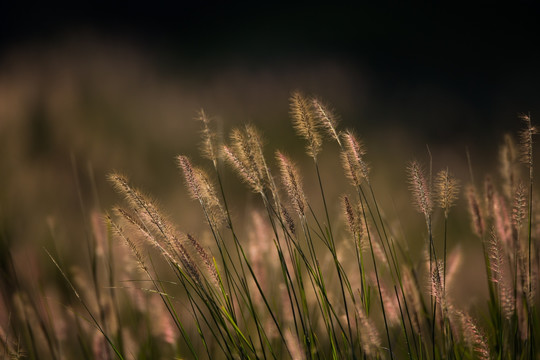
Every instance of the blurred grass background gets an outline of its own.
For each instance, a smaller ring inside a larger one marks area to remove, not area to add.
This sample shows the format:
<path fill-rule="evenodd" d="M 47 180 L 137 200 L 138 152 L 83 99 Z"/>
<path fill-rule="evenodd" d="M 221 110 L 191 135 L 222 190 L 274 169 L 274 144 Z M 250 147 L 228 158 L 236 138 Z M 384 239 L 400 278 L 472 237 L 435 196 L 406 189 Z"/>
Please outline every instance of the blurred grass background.
<path fill-rule="evenodd" d="M 88 214 L 93 210 L 108 210 L 118 200 L 105 178 L 113 169 L 127 173 L 136 184 L 153 195 L 184 231 L 198 232 L 201 215 L 193 210 L 173 160 L 180 152 L 196 158 L 199 126 L 193 119 L 201 107 L 214 119 L 225 135 L 234 126 L 250 121 L 264 131 L 269 158 L 275 149 L 284 149 L 299 162 L 304 162 L 302 141 L 297 140 L 290 124 L 288 98 L 294 89 L 323 98 L 342 116 L 342 127 L 353 127 L 367 145 L 376 188 L 380 188 L 382 204 L 400 214 L 412 214 L 405 174 L 406 162 L 416 157 L 427 163 L 427 144 L 433 155 L 435 170 L 448 166 L 464 183 L 468 178 L 465 150 L 468 146 L 479 182 L 486 170 L 496 175 L 497 149 L 505 132 L 515 132 L 520 126 L 517 113 L 530 111 L 534 122 L 539 110 L 540 54 L 533 35 L 538 31 L 538 4 L 522 0 L 507 8 L 435 7 L 429 8 L 353 6 L 334 4 L 303 6 L 254 5 L 250 7 L 207 3 L 162 6 L 139 3 L 77 9 L 26 9 L 11 3 L 1 15 L 0 84 L 0 228 L 3 245 L 19 253 L 21 267 L 34 261 L 44 276 L 53 266 L 40 250 L 42 246 L 59 246 L 61 255 L 85 258 L 80 243 L 88 233 Z M 335 180 L 332 174 L 342 171 L 335 160 L 336 147 L 329 145 L 321 161 L 328 173 L 329 197 L 339 194 L 345 179 Z M 226 181 L 231 191 L 244 189 L 230 172 Z M 462 228 L 468 226 L 465 212 L 456 220 Z M 244 200 L 251 201 L 247 194 L 234 210 L 243 213 Z M 422 229 L 421 220 L 410 224 L 405 217 L 401 222 Z"/>

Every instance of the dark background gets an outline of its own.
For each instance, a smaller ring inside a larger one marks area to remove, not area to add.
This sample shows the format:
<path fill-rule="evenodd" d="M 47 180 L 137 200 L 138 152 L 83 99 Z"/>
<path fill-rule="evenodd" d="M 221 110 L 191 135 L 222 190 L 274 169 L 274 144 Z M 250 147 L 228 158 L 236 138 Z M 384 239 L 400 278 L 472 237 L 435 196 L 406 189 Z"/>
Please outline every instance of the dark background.
<path fill-rule="evenodd" d="M 0 48 L 2 52 L 26 43 L 45 43 L 70 35 L 90 32 L 99 36 L 135 42 L 149 52 L 160 54 L 161 65 L 174 72 L 180 63 L 184 69 L 188 65 L 194 74 L 203 74 L 226 63 L 247 68 L 329 58 L 359 68 L 374 79 L 372 91 L 379 104 L 370 110 L 371 115 L 384 113 L 390 107 L 402 114 L 402 120 L 389 115 L 387 121 L 400 122 L 404 119 L 412 125 L 424 128 L 436 142 L 463 131 L 475 133 L 486 125 L 498 131 L 519 112 L 537 113 L 540 81 L 538 40 L 540 7 L 535 1 L 516 1 L 502 6 L 491 3 L 463 4 L 458 3 L 416 6 L 400 3 L 382 6 L 337 4 L 333 2 L 325 4 L 228 4 L 203 1 L 171 5 L 146 2 L 99 4 L 54 4 L 47 8 L 30 5 L 4 5 L 0 23 Z M 451 98 L 463 106 L 463 110 L 445 110 L 445 98 Z M 437 98 L 422 97 L 433 92 L 444 94 Z M 423 126 L 427 124 L 444 124 L 442 130 L 437 126 Z M 420 86 L 426 92 L 415 92 Z"/>
<path fill-rule="evenodd" d="M 52 4 L 47 8 L 30 4 L 3 6 L 0 25 L 0 48 L 3 52 L 27 42 L 45 43 L 65 35 L 91 31 L 106 37 L 135 41 L 151 51 L 164 54 L 163 66 L 174 68 L 178 62 L 191 65 L 194 72 L 207 71 L 224 63 L 250 67 L 304 59 L 332 58 L 368 69 L 376 78 L 376 88 L 380 98 L 395 102 L 407 102 L 407 91 L 421 84 L 441 90 L 465 103 L 472 111 L 469 115 L 452 119 L 458 132 L 461 125 L 476 126 L 500 122 L 519 111 L 536 113 L 540 74 L 538 63 L 539 4 L 533 1 L 518 1 L 499 6 L 492 3 L 468 4 L 426 4 L 420 7 L 401 4 L 387 4 L 383 6 L 337 4 L 333 2 L 325 4 L 227 4 L 202 1 L 172 5 L 146 2 L 99 4 Z M 424 109 L 411 110 L 403 103 L 404 110 L 422 117 L 431 115 L 428 103 Z"/>

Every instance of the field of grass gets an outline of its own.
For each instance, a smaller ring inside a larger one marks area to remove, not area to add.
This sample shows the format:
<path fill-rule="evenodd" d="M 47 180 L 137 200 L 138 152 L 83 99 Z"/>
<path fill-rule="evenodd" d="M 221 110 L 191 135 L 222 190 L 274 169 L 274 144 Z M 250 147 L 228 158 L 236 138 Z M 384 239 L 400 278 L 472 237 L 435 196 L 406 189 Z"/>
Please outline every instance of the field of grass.
<path fill-rule="evenodd" d="M 469 159 L 469 173 L 458 180 L 449 164 L 439 164 L 427 147 L 424 164 L 413 158 L 399 169 L 385 169 L 390 163 L 371 162 L 370 153 L 382 150 L 366 148 L 355 129 L 343 129 L 334 110 L 319 99 L 293 91 L 290 100 L 290 126 L 280 132 L 296 134 L 305 151 L 294 145 L 279 150 L 254 124 L 240 125 L 224 137 L 213 118 L 201 110 L 197 115 L 201 136 L 200 157 L 195 149 L 175 157 L 179 179 L 154 179 L 170 183 L 183 178 L 183 192 L 192 197 L 181 204 L 183 225 L 177 224 L 159 205 L 168 199 L 155 199 L 139 188 L 126 167 L 124 175 L 113 171 L 107 176 L 119 204 L 111 208 L 81 206 L 85 227 L 68 248 L 56 245 L 62 221 L 50 219 L 50 238 L 46 246 L 19 251 L 2 225 L 0 348 L 3 358 L 58 359 L 154 359 L 158 358 L 241 359 L 538 359 L 539 333 L 537 284 L 540 267 L 540 204 L 534 180 L 534 144 L 536 131 L 529 114 L 520 116 L 522 130 L 517 137 L 508 134 L 493 160 L 499 163 L 489 176 L 477 170 L 478 159 Z M 407 176 L 410 192 L 402 194 L 394 179 L 380 178 L 398 172 Z M 41 275 L 44 262 L 55 281 Z"/>

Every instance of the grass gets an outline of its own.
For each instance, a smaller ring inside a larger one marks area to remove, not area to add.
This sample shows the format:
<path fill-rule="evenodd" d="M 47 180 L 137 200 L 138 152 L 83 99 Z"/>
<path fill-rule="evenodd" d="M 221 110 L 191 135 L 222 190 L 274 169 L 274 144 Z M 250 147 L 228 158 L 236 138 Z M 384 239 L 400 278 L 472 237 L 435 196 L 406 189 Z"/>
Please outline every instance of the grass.
<path fill-rule="evenodd" d="M 539 268 L 538 216 L 533 164 L 533 139 L 536 132 L 529 115 L 522 115 L 523 128 L 518 145 L 507 135 L 499 156 L 500 175 L 496 178 L 486 177 L 482 185 L 476 183 L 472 163 L 470 177 L 463 187 L 446 166 L 434 175 L 431 158 L 428 171 L 415 159 L 404 170 L 409 178 L 411 208 L 418 211 L 414 221 L 425 222 L 424 232 L 405 235 L 396 224 L 404 219 L 390 219 L 376 194 L 393 190 L 379 188 L 372 178 L 366 149 L 354 131 L 340 129 L 336 115 L 318 99 L 294 92 L 291 97 L 291 116 L 294 129 L 305 144 L 312 169 L 302 175 L 293 158 L 279 150 L 269 157 L 260 132 L 251 124 L 232 130 L 228 143 L 221 142 L 204 110 L 198 116 L 202 129 L 202 157 L 210 163 L 211 172 L 197 166 L 188 156 L 180 155 L 175 159 L 193 203 L 184 205 L 192 212 L 197 202 L 206 222 L 204 234 L 183 233 L 161 210 L 155 201 L 136 188 L 126 176 L 113 172 L 108 179 L 125 201 L 105 214 L 91 213 L 87 240 L 88 271 L 71 267 L 56 249 L 43 249 L 63 280 L 59 295 L 51 294 L 49 285 L 38 282 L 37 289 L 20 284 L 9 247 L 2 254 L 2 295 L 8 320 L 0 329 L 0 347 L 4 358 L 151 359 L 155 358 L 302 359 L 537 359 L 538 331 L 536 288 Z M 461 308 L 453 298 L 458 293 L 455 276 L 461 254 L 451 219 L 456 212 L 469 212 L 471 220 L 471 231 L 483 252 L 475 255 L 484 265 L 485 274 L 473 273 L 469 276 L 485 279 L 487 298 L 474 301 L 472 308 Z M 235 212 L 239 205 L 235 195 L 227 193 L 225 184 L 235 181 L 233 171 L 257 200 L 244 218 Z M 320 156 L 325 138 L 339 150 L 343 174 L 328 173 Z M 332 198 L 327 190 L 336 176 L 348 178 L 349 186 L 339 198 Z M 408 242 L 412 238 L 424 238 L 423 253 L 411 252 Z M 468 210 L 455 205 L 460 195 L 468 200 Z M 304 190 L 304 181 L 314 185 L 309 193 Z M 342 212 L 335 212 L 335 204 L 341 204 Z"/>

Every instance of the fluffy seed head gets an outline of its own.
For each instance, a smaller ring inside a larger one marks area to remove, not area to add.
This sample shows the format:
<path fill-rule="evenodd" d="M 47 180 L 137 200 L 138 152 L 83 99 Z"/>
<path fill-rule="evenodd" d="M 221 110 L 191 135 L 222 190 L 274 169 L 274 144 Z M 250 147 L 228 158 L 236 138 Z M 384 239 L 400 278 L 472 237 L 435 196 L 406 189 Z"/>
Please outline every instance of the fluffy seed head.
<path fill-rule="evenodd" d="M 217 135 L 210 127 L 210 120 L 202 108 L 198 113 L 196 119 L 201 122 L 203 126 L 201 131 L 202 135 L 202 144 L 201 148 L 203 157 L 204 157 L 214 162 L 216 166 L 219 153 L 217 142 Z"/>
<path fill-rule="evenodd" d="M 327 106 L 326 106 L 318 99 L 313 97 L 312 101 L 312 105 L 314 110 L 314 114 L 317 119 L 322 126 L 333 139 L 337 141 L 340 146 L 341 146 L 340 134 L 337 132 L 338 119 L 334 112 Z"/>
<path fill-rule="evenodd" d="M 282 207 L 282 211 L 283 217 L 288 228 L 292 235 L 293 233 L 293 236 L 296 232 L 296 229 L 295 224 L 288 210 L 284 207 Z"/>
<path fill-rule="evenodd" d="M 520 182 L 517 187 L 515 191 L 514 197 L 514 201 L 512 215 L 512 223 L 516 229 L 520 229 L 522 225 L 526 215 L 527 200 L 526 189 L 522 182 Z"/>
<path fill-rule="evenodd" d="M 366 153 L 365 149 L 362 143 L 352 131 L 347 131 L 342 135 L 344 147 L 341 156 L 346 175 L 351 181 L 352 185 L 357 187 L 361 185 L 362 180 L 366 180 L 369 185 L 369 165 L 365 162 L 364 157 Z"/>
<path fill-rule="evenodd" d="M 532 125 L 530 116 L 525 114 L 519 116 L 521 120 L 525 123 L 525 128 L 520 132 L 521 148 L 521 156 L 522 162 L 532 167 L 533 157 L 532 151 L 533 149 L 533 135 L 537 135 L 538 131 L 536 127 Z"/>
<path fill-rule="evenodd" d="M 443 209 L 445 213 L 445 217 L 448 217 L 449 210 L 454 204 L 457 199 L 458 194 L 459 190 L 459 181 L 453 177 L 451 175 L 448 170 L 441 170 L 437 175 L 436 181 L 437 199 L 439 206 Z"/>
<path fill-rule="evenodd" d="M 307 152 L 315 161 L 322 146 L 322 138 L 318 128 L 310 105 L 307 99 L 299 92 L 295 90 L 290 99 L 290 110 L 294 128 L 296 129 L 297 133 L 307 141 Z"/>
<path fill-rule="evenodd" d="M 199 201 L 209 221 L 214 225 L 220 225 L 225 221 L 227 217 L 215 190 L 214 186 L 209 179 L 205 171 L 199 168 L 193 167 L 189 159 L 186 156 L 180 155 L 177 158 L 179 167 L 183 172 L 186 185 L 193 199 Z"/>
<path fill-rule="evenodd" d="M 270 178 L 262 150 L 262 140 L 257 130 L 252 125 L 246 125 L 243 130 L 235 129 L 231 132 L 231 146 L 223 146 L 222 150 L 225 158 L 234 169 L 238 172 L 240 176 L 252 189 L 255 193 L 263 193 L 265 188 L 270 187 L 272 191 L 273 184 Z"/>
<path fill-rule="evenodd" d="M 218 286 L 219 282 L 217 273 L 213 263 L 212 257 L 208 253 L 192 235 L 188 234 L 186 236 L 190 245 L 194 251 L 202 261 L 207 272 L 210 275 L 211 281 L 215 286 Z"/>
<path fill-rule="evenodd" d="M 432 210 L 431 193 L 422 168 L 419 163 L 415 160 L 408 165 L 408 170 L 410 189 L 413 195 L 413 200 L 419 212 L 423 213 L 427 220 L 431 215 Z"/>
<path fill-rule="evenodd" d="M 262 183 L 260 181 L 250 170 L 239 158 L 233 151 L 229 146 L 223 145 L 222 149 L 224 156 L 227 161 L 239 175 L 244 182 L 250 186 L 253 192 L 258 193 L 262 193 L 263 189 Z"/>
<path fill-rule="evenodd" d="M 299 173 L 295 165 L 291 162 L 289 158 L 282 154 L 281 152 L 277 151 L 276 156 L 280 169 L 282 182 L 289 196 L 291 202 L 295 210 L 300 218 L 304 218 L 305 216 L 306 201 Z"/>
<path fill-rule="evenodd" d="M 487 360 L 491 359 L 489 349 L 486 338 L 483 332 L 478 327 L 473 319 L 468 315 L 464 313 L 459 313 L 462 327 L 463 338 L 469 345 L 472 349 L 476 355 L 478 359 Z"/>
<path fill-rule="evenodd" d="M 493 228 L 491 231 L 490 238 L 486 241 L 486 245 L 487 255 L 489 260 L 490 272 L 490 281 L 494 284 L 498 284 L 502 281 L 503 263 L 503 255 L 499 240 Z"/>
<path fill-rule="evenodd" d="M 106 215 L 107 221 L 111 226 L 115 235 L 125 243 L 134 255 L 138 265 L 140 269 L 146 272 L 147 270 L 144 257 L 141 252 L 138 245 L 125 233 L 121 226 L 114 222 L 110 215 Z M 123 210 L 117 207 L 116 212 L 121 215 L 124 214 L 128 217 L 131 217 Z"/>
<path fill-rule="evenodd" d="M 125 212 L 120 214 L 130 223 L 137 228 L 151 243 L 159 248 L 165 257 L 175 265 L 184 269 L 192 278 L 196 283 L 200 283 L 200 277 L 196 266 L 178 238 L 178 233 L 172 224 L 163 216 L 154 203 L 144 196 L 137 190 L 131 187 L 125 177 L 114 173 L 108 177 L 117 190 L 125 196 L 132 210 L 136 215 L 136 217 L 130 216 Z"/>
<path fill-rule="evenodd" d="M 348 196 L 343 196 L 343 206 L 344 214 L 348 224 L 349 229 L 354 238 L 361 242 L 362 239 L 365 232 L 364 225 L 364 221 L 363 223 L 362 217 L 353 207 L 350 202 Z"/>
<path fill-rule="evenodd" d="M 442 261 L 436 262 L 438 263 L 433 263 L 431 275 L 431 293 L 434 297 L 438 304 L 440 305 L 443 312 L 446 312 L 447 308 L 444 289 L 443 288 L 444 269 L 444 265 Z"/>

